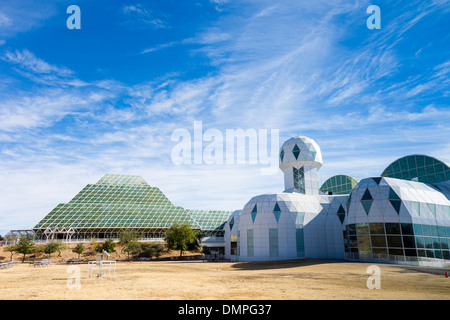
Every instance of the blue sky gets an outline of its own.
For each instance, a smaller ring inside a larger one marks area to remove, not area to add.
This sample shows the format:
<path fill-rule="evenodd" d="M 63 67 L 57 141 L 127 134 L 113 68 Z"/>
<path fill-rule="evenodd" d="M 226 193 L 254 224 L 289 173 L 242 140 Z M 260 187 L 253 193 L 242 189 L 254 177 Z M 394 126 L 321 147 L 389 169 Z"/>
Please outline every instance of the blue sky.
<path fill-rule="evenodd" d="M 449 1 L 316 1 L 214 0 L 192 1 L 170 0 L 134 1 L 64 1 L 0 0 L 0 220 L 0 235 L 11 229 L 30 229 L 57 204 L 68 201 L 87 184 L 96 182 L 105 173 L 139 174 L 151 185 L 160 187 L 174 203 L 188 208 L 233 210 L 242 208 L 251 197 L 263 193 L 283 191 L 282 173 L 266 176 L 260 174 L 260 165 L 175 165 L 170 158 L 174 143 L 170 138 L 175 129 L 182 128 L 192 131 L 194 120 L 202 121 L 204 129 L 279 129 L 281 143 L 294 135 L 303 135 L 314 139 L 322 149 L 324 164 L 320 172 L 321 182 L 335 174 L 347 174 L 358 177 L 377 176 L 395 159 L 408 154 L 424 154 L 450 159 L 450 76 Z M 381 10 L 381 30 L 371 30 L 366 27 L 367 6 L 377 4 Z M 66 8 L 73 3 L 81 8 L 81 30 L 68 30 Z"/>

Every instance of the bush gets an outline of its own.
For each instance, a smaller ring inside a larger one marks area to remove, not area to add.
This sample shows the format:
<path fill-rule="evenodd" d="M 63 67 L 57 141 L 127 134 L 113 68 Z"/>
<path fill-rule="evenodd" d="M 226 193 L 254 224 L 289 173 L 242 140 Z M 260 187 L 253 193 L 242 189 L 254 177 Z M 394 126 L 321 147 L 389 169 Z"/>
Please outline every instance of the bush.
<path fill-rule="evenodd" d="M 103 251 L 103 250 L 109 253 L 111 253 L 115 252 L 115 248 L 116 244 L 111 240 L 107 240 L 102 244 L 98 244 L 95 250 L 97 252 L 102 253 Z"/>
<path fill-rule="evenodd" d="M 163 244 L 159 243 L 142 243 L 141 246 L 141 251 L 138 256 L 139 257 L 143 257 L 150 258 L 154 257 L 158 258 L 165 251 L 165 247 Z"/>
<path fill-rule="evenodd" d="M 74 249 L 72 249 L 72 252 L 76 253 L 77 255 L 78 253 L 78 258 L 80 258 L 80 256 L 84 251 L 84 247 L 82 243 L 78 243 Z"/>

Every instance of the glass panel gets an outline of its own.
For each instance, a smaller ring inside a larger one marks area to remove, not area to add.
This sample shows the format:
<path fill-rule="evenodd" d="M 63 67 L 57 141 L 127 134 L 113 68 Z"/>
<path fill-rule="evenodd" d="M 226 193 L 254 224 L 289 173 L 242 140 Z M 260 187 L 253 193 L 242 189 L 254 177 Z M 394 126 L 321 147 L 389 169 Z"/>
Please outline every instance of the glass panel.
<path fill-rule="evenodd" d="M 441 247 L 440 248 L 440 243 L 439 238 L 435 237 L 433 237 L 432 240 L 433 244 L 433 248 L 436 249 L 440 249 Z"/>
<path fill-rule="evenodd" d="M 297 248 L 300 247 L 304 247 L 304 246 L 303 229 L 296 229 L 296 242 Z"/>
<path fill-rule="evenodd" d="M 370 233 L 373 234 L 385 234 L 384 228 L 384 224 L 382 223 L 371 223 L 369 224 L 370 228 Z"/>
<path fill-rule="evenodd" d="M 398 255 L 402 256 L 403 254 L 403 249 L 393 249 L 389 248 L 389 254 L 392 255 Z"/>
<path fill-rule="evenodd" d="M 349 224 L 351 225 L 347 225 L 348 230 L 348 234 L 351 235 L 355 235 L 356 233 L 356 225 L 354 224 Z"/>
<path fill-rule="evenodd" d="M 296 241 L 297 257 L 304 257 L 305 255 L 304 249 L 303 230 L 301 229 L 296 229 Z"/>
<path fill-rule="evenodd" d="M 252 257 L 253 257 L 254 253 L 253 233 L 253 231 L 252 229 L 248 229 L 247 232 L 247 256 Z"/>
<path fill-rule="evenodd" d="M 416 244 L 417 248 L 425 248 L 425 244 L 424 240 L 422 236 L 416 236 L 415 239 L 416 240 Z"/>
<path fill-rule="evenodd" d="M 439 226 L 437 227 L 438 229 L 438 233 L 439 237 L 446 237 L 446 228 L 443 226 Z"/>
<path fill-rule="evenodd" d="M 369 214 L 371 206 L 373 202 L 374 201 L 371 200 L 367 201 L 361 201 L 361 205 L 362 204 L 365 211 L 367 215 Z"/>
<path fill-rule="evenodd" d="M 429 226 L 430 230 L 431 236 L 433 236 L 437 237 L 438 235 L 438 230 L 436 225 L 431 225 Z"/>
<path fill-rule="evenodd" d="M 417 253 L 419 257 L 426 257 L 426 251 L 424 250 L 417 250 Z"/>
<path fill-rule="evenodd" d="M 363 223 L 361 224 L 356 224 L 356 228 L 357 232 L 358 235 L 363 234 L 369 234 L 369 228 L 367 223 Z"/>
<path fill-rule="evenodd" d="M 400 225 L 397 223 L 387 223 L 385 224 L 386 228 L 386 234 L 400 234 Z"/>
<path fill-rule="evenodd" d="M 403 235 L 414 235 L 413 229 L 413 225 L 408 223 L 402 223 L 401 226 L 401 230 Z"/>
<path fill-rule="evenodd" d="M 415 243 L 414 236 L 403 236 L 403 243 L 405 248 L 415 248 Z"/>
<path fill-rule="evenodd" d="M 374 248 L 373 247 L 372 252 L 375 254 L 387 254 L 387 248 Z"/>
<path fill-rule="evenodd" d="M 269 229 L 269 252 L 271 257 L 277 257 L 278 255 L 278 229 Z"/>
<path fill-rule="evenodd" d="M 405 249 L 405 256 L 409 256 L 414 257 L 412 256 L 417 256 L 416 250 L 414 249 Z"/>
<path fill-rule="evenodd" d="M 422 231 L 424 236 L 431 236 L 431 234 L 430 229 L 428 225 L 422 225 Z"/>
<path fill-rule="evenodd" d="M 402 241 L 400 236 L 390 236 L 388 235 L 387 237 L 388 247 L 402 247 Z"/>
<path fill-rule="evenodd" d="M 372 235 L 371 238 L 372 243 L 372 247 L 386 247 L 386 240 L 384 235 Z"/>
<path fill-rule="evenodd" d="M 443 259 L 450 260 L 450 252 L 446 250 L 443 250 Z"/>
<path fill-rule="evenodd" d="M 428 248 L 433 248 L 433 243 L 432 238 L 428 237 L 424 237 L 425 247 Z"/>
<path fill-rule="evenodd" d="M 351 247 L 355 247 L 359 246 L 357 244 L 357 237 L 355 236 L 349 236 L 350 245 Z"/>
<path fill-rule="evenodd" d="M 368 235 L 364 235 L 366 236 L 358 236 L 358 244 L 360 248 L 363 247 L 370 247 L 370 239 Z"/>
<path fill-rule="evenodd" d="M 442 259 L 442 251 L 440 250 L 434 250 L 435 258 L 440 259 Z"/>
<path fill-rule="evenodd" d="M 367 200 L 373 200 L 373 199 L 369 190 L 370 189 L 366 189 L 366 190 L 361 199 L 362 201 Z"/>
<path fill-rule="evenodd" d="M 440 238 L 440 242 L 442 250 L 443 249 L 449 249 L 448 242 L 446 238 Z"/>
<path fill-rule="evenodd" d="M 421 225 L 417 224 L 413 224 L 413 228 L 415 236 L 416 235 L 422 235 L 422 230 Z"/>

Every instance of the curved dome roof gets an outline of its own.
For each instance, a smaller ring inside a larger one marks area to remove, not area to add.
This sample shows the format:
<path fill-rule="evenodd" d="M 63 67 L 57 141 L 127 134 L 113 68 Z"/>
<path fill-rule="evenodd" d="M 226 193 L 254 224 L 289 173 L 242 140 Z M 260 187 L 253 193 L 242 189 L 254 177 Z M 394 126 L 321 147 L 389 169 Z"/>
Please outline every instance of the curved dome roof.
<path fill-rule="evenodd" d="M 409 155 L 398 159 L 393 162 L 385 169 L 381 175 L 383 177 L 388 177 L 406 180 L 411 180 L 426 183 L 436 183 L 450 180 L 450 171 L 449 164 L 430 156 L 422 155 Z"/>
<path fill-rule="evenodd" d="M 280 150 L 279 157 L 280 168 L 283 169 L 294 165 L 295 162 L 301 162 L 305 165 L 313 166 L 317 167 L 321 167 L 323 163 L 322 158 L 322 154 L 319 146 L 314 140 L 307 137 L 301 136 L 295 136 L 285 141 Z"/>
<path fill-rule="evenodd" d="M 350 194 L 352 189 L 355 187 L 360 180 L 359 178 L 354 178 L 347 175 L 336 175 L 331 177 L 324 182 L 320 188 L 320 192 L 321 191 L 326 194 L 341 195 Z"/>

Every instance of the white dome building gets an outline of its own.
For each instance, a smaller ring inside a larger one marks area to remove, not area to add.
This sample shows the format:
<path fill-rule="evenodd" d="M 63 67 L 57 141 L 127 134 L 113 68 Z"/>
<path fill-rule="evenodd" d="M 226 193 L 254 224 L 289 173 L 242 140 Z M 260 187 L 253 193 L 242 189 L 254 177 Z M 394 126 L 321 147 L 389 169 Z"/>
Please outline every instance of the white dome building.
<path fill-rule="evenodd" d="M 284 172 L 285 188 L 285 192 L 296 192 L 304 194 L 314 195 L 319 194 L 319 184 L 318 171 L 323 164 L 321 150 L 315 141 L 309 138 L 300 136 L 296 136 L 286 141 L 281 148 L 279 156 L 280 168 Z"/>
<path fill-rule="evenodd" d="M 320 188 L 318 172 L 323 164 L 321 150 L 313 139 L 297 136 L 286 141 L 280 149 L 279 166 L 284 174 L 284 192 L 259 195 L 249 200 L 241 211 L 236 211 L 228 220 L 224 227 L 225 238 L 225 257 L 233 261 L 263 261 L 312 258 L 321 259 L 342 259 L 366 261 L 384 261 L 424 265 L 444 265 L 450 258 L 450 167 L 444 162 L 424 155 L 412 155 L 398 159 L 385 169 L 381 176 L 357 180 L 343 174 L 330 177 Z"/>
<path fill-rule="evenodd" d="M 296 136 L 286 141 L 280 149 L 279 166 L 284 173 L 285 190 L 281 193 L 266 194 L 253 197 L 244 207 L 239 214 L 239 221 L 233 214 L 225 226 L 225 237 L 226 247 L 229 239 L 229 246 L 238 248 L 236 256 L 226 254 L 227 258 L 242 261 L 253 261 L 280 260 L 310 258 L 344 258 L 343 226 L 337 214 L 341 206 L 345 206 L 346 196 L 338 196 L 328 197 L 319 195 L 319 182 L 318 171 L 322 165 L 322 157 L 320 148 L 314 140 L 306 137 Z"/>

